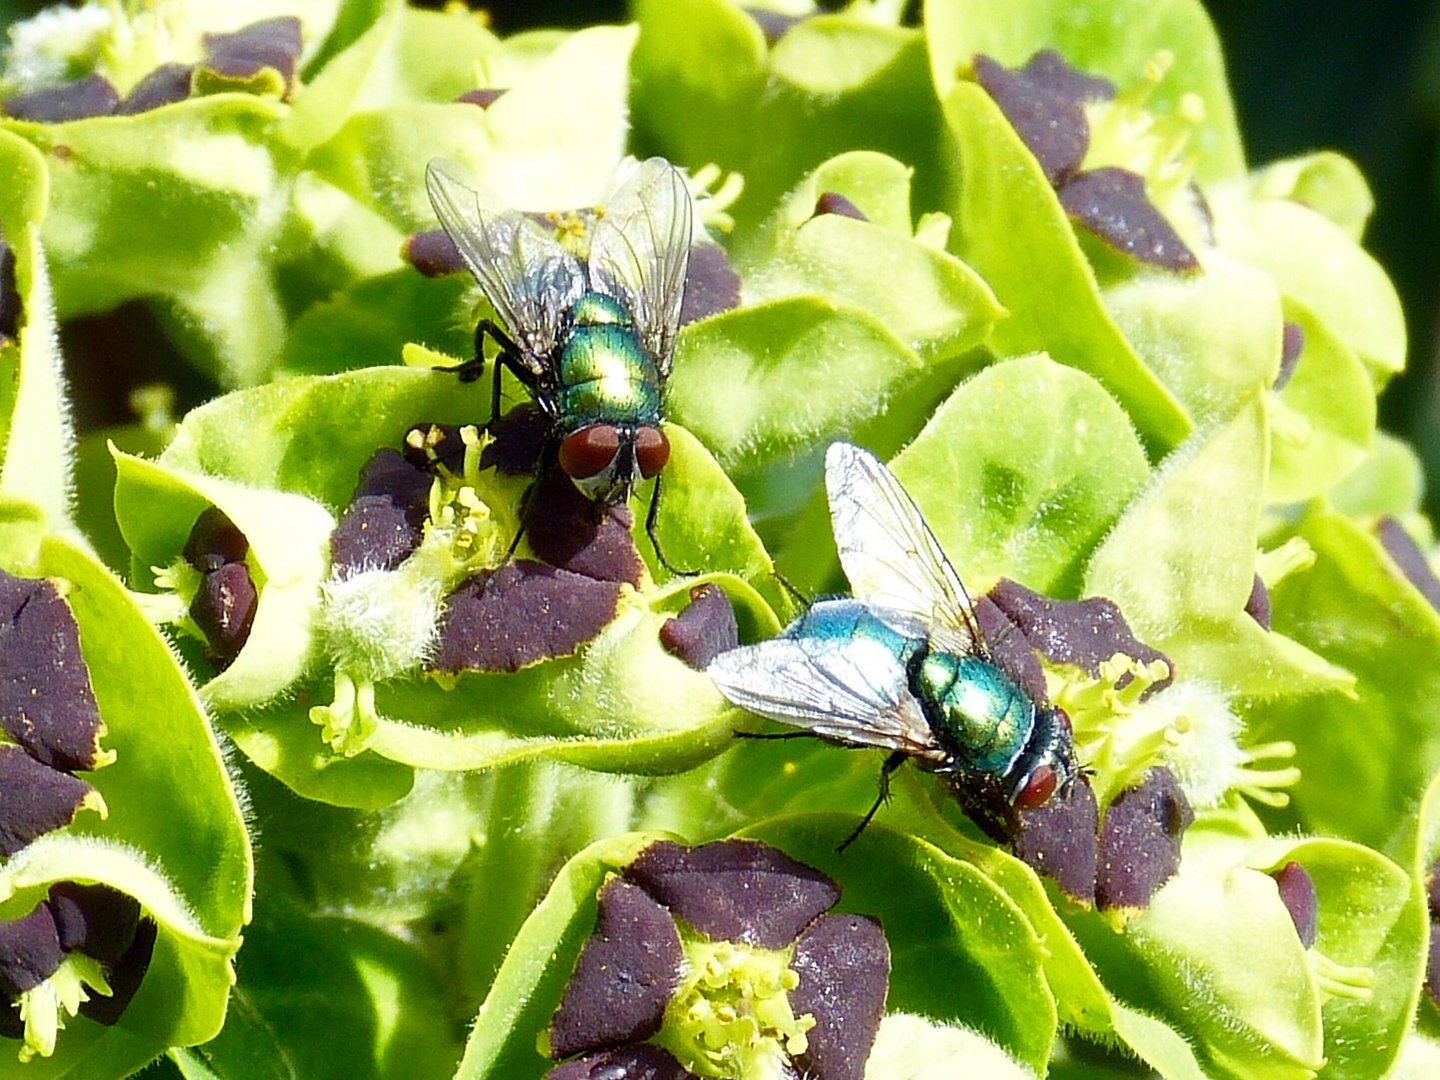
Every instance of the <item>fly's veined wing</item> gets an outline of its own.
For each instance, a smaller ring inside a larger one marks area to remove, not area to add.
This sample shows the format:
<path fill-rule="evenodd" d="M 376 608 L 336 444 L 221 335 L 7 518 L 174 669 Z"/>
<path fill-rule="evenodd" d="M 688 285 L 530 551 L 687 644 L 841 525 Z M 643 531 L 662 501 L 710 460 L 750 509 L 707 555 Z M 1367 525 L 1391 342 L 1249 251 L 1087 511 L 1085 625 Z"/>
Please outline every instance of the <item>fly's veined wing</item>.
<path fill-rule="evenodd" d="M 877 615 L 891 612 L 917 620 L 941 648 L 955 653 L 986 653 L 965 588 L 912 500 L 890 471 L 869 452 L 847 443 L 834 443 L 826 453 L 826 486 L 839 560 L 856 597 L 877 609 Z"/>
<path fill-rule="evenodd" d="M 529 354 L 521 358 L 543 375 L 539 360 L 549 355 L 556 343 L 565 315 L 585 291 L 586 277 L 578 259 L 522 213 L 513 209 L 488 209 L 482 206 L 482 198 L 453 162 L 438 158 L 431 161 L 426 170 L 427 189 L 434 211 L 513 339 Z"/>
<path fill-rule="evenodd" d="M 842 743 L 903 751 L 907 755 L 939 761 L 943 759 L 918 701 L 908 690 L 904 668 L 889 650 L 872 640 L 799 637 L 781 637 L 722 653 L 707 670 L 724 696 L 747 710 Z"/>
<path fill-rule="evenodd" d="M 693 230 L 693 208 L 688 189 L 681 174 L 667 160 L 656 156 L 641 163 L 626 183 L 615 193 L 593 231 L 588 262 L 591 286 L 625 305 L 632 312 L 643 344 L 657 360 L 662 374 L 668 374 L 678 327 Z"/>

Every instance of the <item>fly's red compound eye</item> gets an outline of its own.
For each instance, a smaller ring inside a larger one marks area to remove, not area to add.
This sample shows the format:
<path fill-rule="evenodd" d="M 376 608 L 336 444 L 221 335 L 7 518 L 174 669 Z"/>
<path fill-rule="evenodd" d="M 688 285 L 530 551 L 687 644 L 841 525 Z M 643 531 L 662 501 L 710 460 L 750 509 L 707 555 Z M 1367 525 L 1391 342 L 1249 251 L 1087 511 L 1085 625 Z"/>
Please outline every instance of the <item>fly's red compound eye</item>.
<path fill-rule="evenodd" d="M 1028 776 L 1024 785 L 1015 800 L 1017 807 L 1026 810 L 1032 810 L 1044 805 L 1055 792 L 1058 781 L 1056 771 L 1050 766 L 1041 764 L 1037 766 Z"/>
<path fill-rule="evenodd" d="M 612 425 L 596 424 L 585 427 L 566 436 L 561 442 L 558 457 L 562 470 L 573 479 L 580 480 L 588 479 L 601 473 L 611 465 L 619 449 L 620 437 L 618 430 Z"/>
<path fill-rule="evenodd" d="M 662 471 L 668 461 L 670 453 L 670 445 L 665 435 L 657 427 L 639 427 L 635 432 L 634 443 L 636 459 L 642 477 L 648 479 L 655 476 Z"/>

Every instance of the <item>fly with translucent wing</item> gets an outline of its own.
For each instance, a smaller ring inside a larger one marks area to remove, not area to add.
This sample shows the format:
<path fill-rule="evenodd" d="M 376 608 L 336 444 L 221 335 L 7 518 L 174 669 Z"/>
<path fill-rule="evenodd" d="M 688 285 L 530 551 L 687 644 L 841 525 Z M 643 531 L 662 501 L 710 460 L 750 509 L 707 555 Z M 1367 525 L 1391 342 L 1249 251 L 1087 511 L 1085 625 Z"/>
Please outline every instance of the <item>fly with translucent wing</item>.
<path fill-rule="evenodd" d="M 486 335 L 500 347 L 494 370 L 493 422 L 498 415 L 502 366 L 527 388 L 551 427 L 539 467 L 555 461 L 585 496 L 603 506 L 623 504 L 640 480 L 656 479 L 645 527 L 660 560 L 668 566 L 655 539 L 660 477 L 671 450 L 661 426 L 664 383 L 670 371 L 692 239 L 692 203 L 684 179 L 670 163 L 658 157 L 641 162 L 608 203 L 591 231 L 588 257 L 583 261 L 522 211 L 491 208 L 448 160 L 435 159 L 427 167 L 427 187 L 434 210 L 504 326 L 485 318 L 476 329 L 476 359 L 461 369 L 462 378 L 479 376 Z"/>
<path fill-rule="evenodd" d="M 777 638 L 723 653 L 707 669 L 726 698 L 752 712 L 848 747 L 874 747 L 887 750 L 880 797 L 841 848 L 857 837 L 884 801 L 889 774 L 907 759 L 943 778 L 969 816 L 997 841 L 1015 837 L 1017 810 L 1041 806 L 1057 791 L 1067 791 L 1078 772 L 1069 723 L 1062 711 L 1037 702 L 991 658 L 963 586 L 913 501 L 886 467 L 865 450 L 839 442 L 826 453 L 826 485 L 837 549 L 855 597 L 817 601 Z"/>

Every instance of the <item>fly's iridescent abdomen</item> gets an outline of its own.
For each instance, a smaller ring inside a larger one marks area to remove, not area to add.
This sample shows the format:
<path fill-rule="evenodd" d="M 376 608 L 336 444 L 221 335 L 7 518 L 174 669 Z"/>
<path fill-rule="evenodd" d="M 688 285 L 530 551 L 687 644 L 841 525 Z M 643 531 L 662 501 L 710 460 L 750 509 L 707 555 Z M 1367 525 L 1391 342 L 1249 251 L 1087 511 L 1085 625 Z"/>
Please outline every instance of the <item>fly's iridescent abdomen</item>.
<path fill-rule="evenodd" d="M 562 338 L 558 363 L 556 399 L 563 427 L 569 432 L 599 422 L 615 425 L 656 425 L 660 418 L 662 382 L 658 366 L 642 345 L 629 314 L 614 299 L 594 292 L 583 295 L 571 310 L 571 326 Z"/>
<path fill-rule="evenodd" d="M 785 630 L 785 637 L 843 641 L 871 641 L 888 650 L 903 668 L 924 644 L 924 640 L 903 634 L 881 619 L 863 603 L 848 598 L 821 601 L 814 604 Z"/>

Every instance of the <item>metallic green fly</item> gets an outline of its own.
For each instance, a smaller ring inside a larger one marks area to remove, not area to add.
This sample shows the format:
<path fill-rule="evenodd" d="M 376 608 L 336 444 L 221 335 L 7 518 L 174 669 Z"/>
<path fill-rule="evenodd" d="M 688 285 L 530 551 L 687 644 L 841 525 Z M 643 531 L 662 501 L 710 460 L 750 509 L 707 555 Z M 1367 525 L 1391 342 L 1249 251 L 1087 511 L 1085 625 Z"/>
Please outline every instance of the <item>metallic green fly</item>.
<path fill-rule="evenodd" d="M 707 670 L 726 698 L 753 712 L 847 747 L 876 747 L 891 751 L 882 771 L 881 795 L 841 848 L 858 836 L 884 802 L 890 773 L 907 759 L 942 777 L 970 817 L 996 840 L 1012 840 L 1018 825 L 1016 809 L 1034 809 L 1069 787 L 1078 773 L 1069 721 L 1061 710 L 1037 703 L 990 655 L 961 582 L 912 500 L 888 469 L 867 451 L 839 442 L 826 453 L 826 483 L 837 549 L 855 597 L 817 601 L 777 638 L 721 654 Z"/>
<path fill-rule="evenodd" d="M 427 168 L 427 187 L 434 211 L 504 326 L 485 318 L 476 326 L 476 359 L 460 369 L 464 378 L 479 377 L 486 336 L 500 348 L 494 370 L 493 421 L 498 417 L 502 366 L 526 387 L 551 427 L 538 469 L 556 461 L 582 493 L 600 506 L 624 504 L 637 482 L 655 478 L 645 529 L 661 561 L 670 569 L 655 540 L 661 474 L 671 450 L 661 426 L 664 385 L 672 364 L 692 237 L 693 208 L 685 180 L 669 162 L 657 157 L 641 162 L 604 207 L 590 233 L 588 257 L 583 261 L 527 215 L 512 209 L 491 209 L 449 161 L 434 159 Z"/>

